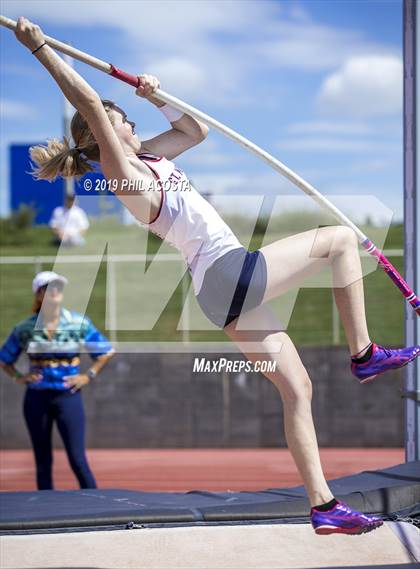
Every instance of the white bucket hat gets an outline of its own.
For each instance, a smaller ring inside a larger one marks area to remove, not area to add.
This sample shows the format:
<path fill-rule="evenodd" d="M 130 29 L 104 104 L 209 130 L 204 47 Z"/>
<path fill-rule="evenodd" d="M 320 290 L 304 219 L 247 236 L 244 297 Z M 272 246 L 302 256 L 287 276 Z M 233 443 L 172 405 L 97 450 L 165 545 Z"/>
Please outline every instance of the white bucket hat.
<path fill-rule="evenodd" d="M 35 277 L 32 282 L 32 289 L 35 294 L 39 288 L 51 282 L 56 281 L 61 281 L 64 285 L 68 283 L 67 278 L 52 271 L 43 271 L 38 273 Z"/>

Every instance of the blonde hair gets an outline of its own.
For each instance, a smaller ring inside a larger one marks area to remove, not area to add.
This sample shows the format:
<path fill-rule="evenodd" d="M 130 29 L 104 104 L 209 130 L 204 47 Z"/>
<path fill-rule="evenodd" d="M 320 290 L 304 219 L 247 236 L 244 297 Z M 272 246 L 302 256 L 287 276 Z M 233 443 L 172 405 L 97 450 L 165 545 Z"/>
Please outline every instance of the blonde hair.
<path fill-rule="evenodd" d="M 48 140 L 46 145 L 39 145 L 31 147 L 29 150 L 33 168 L 31 173 L 37 179 L 42 179 L 50 181 L 54 181 L 57 177 L 74 177 L 79 178 L 94 169 L 89 162 L 89 160 L 98 162 L 100 159 L 100 154 L 98 145 L 86 120 L 80 112 L 76 110 L 71 122 L 71 131 L 75 146 L 71 147 L 68 139 L 65 136 L 62 140 L 54 139 Z M 109 100 L 101 100 L 110 121 L 112 125 L 113 123 L 111 111 L 117 108 L 114 102 Z"/>

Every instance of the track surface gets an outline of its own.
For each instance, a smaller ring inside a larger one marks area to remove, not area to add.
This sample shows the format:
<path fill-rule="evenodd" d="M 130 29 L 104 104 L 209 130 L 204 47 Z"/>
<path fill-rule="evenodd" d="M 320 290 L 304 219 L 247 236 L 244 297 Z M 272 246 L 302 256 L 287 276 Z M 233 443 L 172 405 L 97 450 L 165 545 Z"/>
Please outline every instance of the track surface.
<path fill-rule="evenodd" d="M 99 487 L 151 491 L 184 491 L 199 489 L 212 491 L 239 490 L 257 491 L 272 487 L 289 487 L 303 484 L 288 449 L 126 449 L 93 449 L 88 451 L 88 457 Z M 330 448 L 321 450 L 321 458 L 326 478 L 331 479 L 358 473 L 364 470 L 377 470 L 405 462 L 404 449 L 394 448 L 349 448 L 343 449 Z M 0 452 L 0 491 L 35 491 L 35 473 L 32 452 L 24 450 Z M 55 490 L 76 489 L 77 485 L 63 450 L 54 450 L 54 470 Z"/>

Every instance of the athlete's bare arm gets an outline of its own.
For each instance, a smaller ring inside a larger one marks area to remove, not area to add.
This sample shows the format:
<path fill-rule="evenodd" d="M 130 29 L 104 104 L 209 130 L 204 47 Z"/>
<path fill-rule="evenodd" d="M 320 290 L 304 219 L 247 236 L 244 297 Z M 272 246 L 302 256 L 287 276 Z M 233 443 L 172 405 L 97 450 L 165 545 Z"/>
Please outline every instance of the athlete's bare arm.
<path fill-rule="evenodd" d="M 126 155 L 110 121 L 99 96 L 93 88 L 72 68 L 51 49 L 47 44 L 40 49 L 34 55 L 52 76 L 65 96 L 76 109 L 84 116 L 91 130 L 100 149 L 101 167 L 105 177 L 116 183 L 112 187 L 118 197 L 137 219 L 147 222 L 150 216 L 148 212 L 151 205 L 157 207 L 160 199 L 158 192 L 129 191 L 127 198 L 124 188 L 128 181 L 133 182 L 142 182 L 144 187 L 150 187 L 155 180 L 149 169 L 139 160 L 130 160 Z M 16 34 L 17 39 L 32 51 L 42 45 L 45 41 L 44 35 L 39 26 L 20 16 L 17 23 Z"/>
<path fill-rule="evenodd" d="M 128 178 L 136 174 L 125 155 L 111 124 L 98 94 L 86 81 L 47 45 L 38 50 L 35 55 L 55 80 L 65 96 L 70 102 L 86 119 L 100 148 L 101 160 L 101 166 L 105 164 L 104 171 L 105 176 L 120 179 Z M 18 39 L 32 51 L 45 42 L 44 35 L 40 27 L 21 16 L 17 21 L 16 35 Z"/>
<path fill-rule="evenodd" d="M 200 143 L 206 138 L 209 129 L 205 124 L 185 114 L 180 119 L 171 123 L 172 129 L 160 134 L 153 138 L 148 140 L 142 141 L 142 151 L 147 152 L 166 157 L 171 160 L 188 149 Z M 137 95 L 145 98 L 157 107 L 161 107 L 165 104 L 153 96 L 153 92 L 159 87 L 159 82 L 155 77 L 147 75 L 139 76 L 140 84 L 136 92 Z"/>

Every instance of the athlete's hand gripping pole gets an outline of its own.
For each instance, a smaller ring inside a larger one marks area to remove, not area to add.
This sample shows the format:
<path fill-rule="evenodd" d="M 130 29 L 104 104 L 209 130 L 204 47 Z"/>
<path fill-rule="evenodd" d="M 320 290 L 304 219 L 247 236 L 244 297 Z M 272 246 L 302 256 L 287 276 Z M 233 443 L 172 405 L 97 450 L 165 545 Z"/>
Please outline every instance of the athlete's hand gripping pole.
<path fill-rule="evenodd" d="M 216 129 L 223 134 L 254 154 L 284 176 L 313 199 L 322 207 L 330 212 L 338 221 L 354 230 L 361 244 L 368 253 L 376 258 L 381 266 L 416 312 L 420 317 L 420 300 L 395 268 L 359 228 L 317 190 L 285 165 L 267 152 L 244 137 L 218 121 L 179 99 L 157 88 L 154 93 L 155 97 L 160 100 Z M 83 52 L 69 45 L 48 36 L 44 36 L 47 44 L 57 50 L 129 84 L 136 88 L 140 85 L 138 77 L 127 73 L 110 64 Z M 0 15 L 0 25 L 15 31 L 16 22 Z"/>

